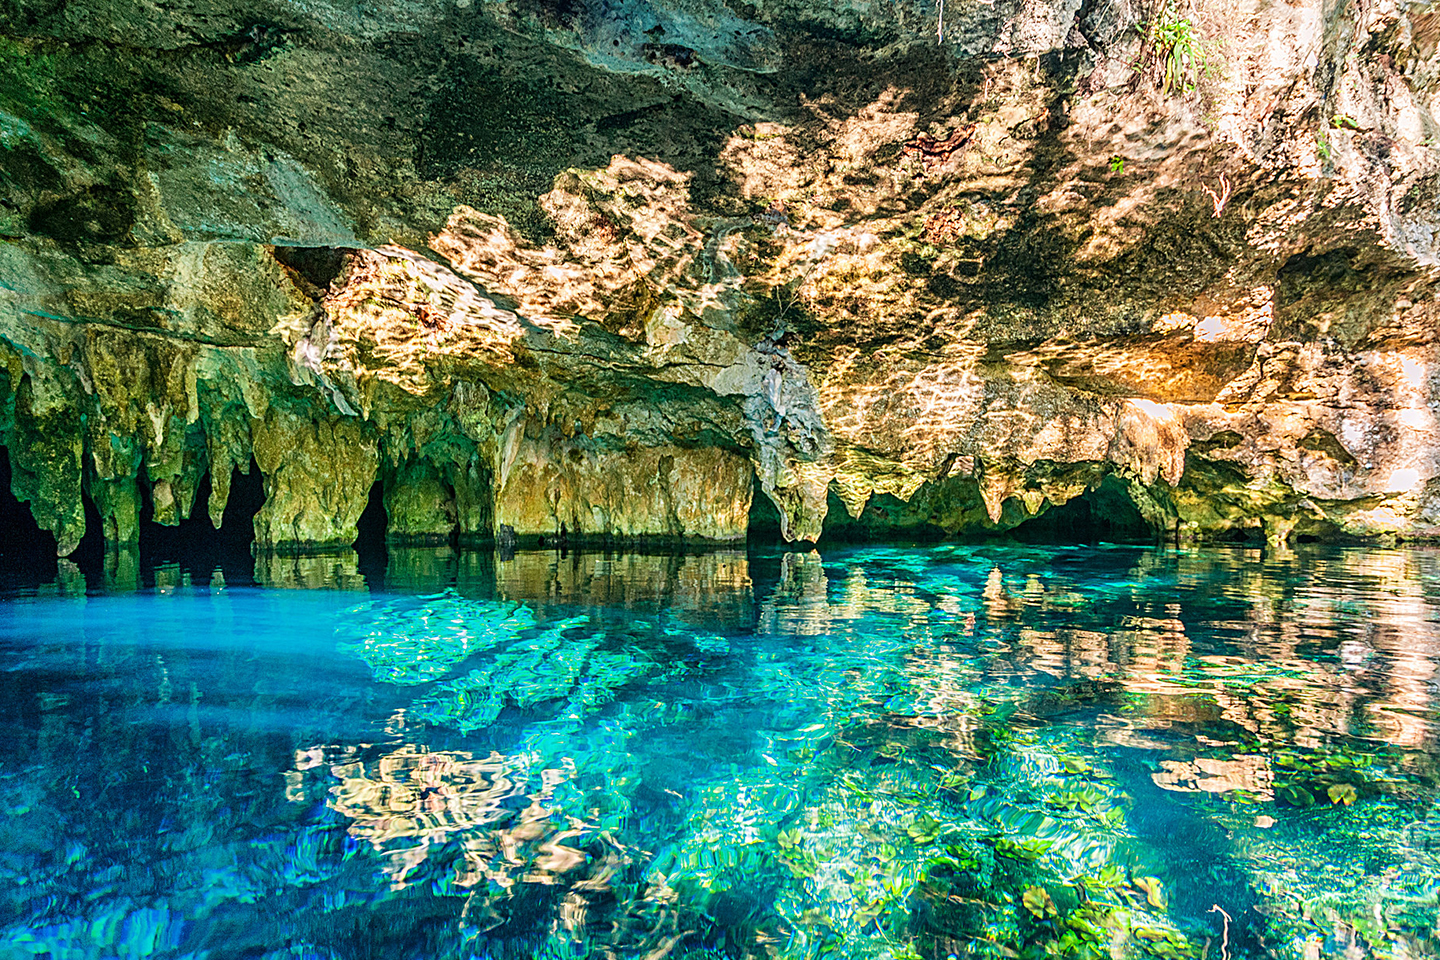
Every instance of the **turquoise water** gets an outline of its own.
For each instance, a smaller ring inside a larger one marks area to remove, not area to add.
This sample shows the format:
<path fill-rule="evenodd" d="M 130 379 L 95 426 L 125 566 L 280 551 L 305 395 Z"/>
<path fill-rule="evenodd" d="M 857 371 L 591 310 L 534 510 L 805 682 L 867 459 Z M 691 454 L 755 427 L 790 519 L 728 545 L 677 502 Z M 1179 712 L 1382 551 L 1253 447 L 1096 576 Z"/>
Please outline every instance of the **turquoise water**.
<path fill-rule="evenodd" d="M 391 551 L 387 567 L 365 571 L 350 557 L 259 561 L 253 579 L 199 568 L 112 566 L 89 577 L 63 563 L 52 583 L 9 591 L 0 611 L 0 958 L 604 958 L 1435 957 L 1440 950 L 1440 746 L 1440 553 L 1422 550 L 1247 551 L 945 545 L 763 554 L 724 552 L 676 556 L 519 554 L 511 560 L 439 550 Z"/>

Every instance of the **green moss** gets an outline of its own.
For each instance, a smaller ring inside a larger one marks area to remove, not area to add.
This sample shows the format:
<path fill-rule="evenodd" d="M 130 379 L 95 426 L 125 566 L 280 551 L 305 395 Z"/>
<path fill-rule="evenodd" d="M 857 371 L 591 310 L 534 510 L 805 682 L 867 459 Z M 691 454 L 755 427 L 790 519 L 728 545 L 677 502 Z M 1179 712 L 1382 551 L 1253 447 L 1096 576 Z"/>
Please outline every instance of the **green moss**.
<path fill-rule="evenodd" d="M 15 392 L 13 423 L 4 438 L 12 469 L 11 489 L 18 500 L 28 503 L 37 525 L 55 535 L 58 555 L 67 556 L 78 545 L 86 527 L 82 496 L 83 419 L 75 408 L 63 402 L 38 410 L 32 381 L 26 377 Z"/>

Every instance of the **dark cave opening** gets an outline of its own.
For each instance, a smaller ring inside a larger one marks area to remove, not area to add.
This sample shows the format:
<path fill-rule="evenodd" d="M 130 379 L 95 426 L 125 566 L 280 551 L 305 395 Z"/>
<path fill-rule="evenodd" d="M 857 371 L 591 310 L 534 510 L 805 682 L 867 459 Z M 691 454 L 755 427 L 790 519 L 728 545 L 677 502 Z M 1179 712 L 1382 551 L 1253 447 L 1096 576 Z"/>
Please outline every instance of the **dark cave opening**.
<path fill-rule="evenodd" d="M 1020 524 L 1008 532 L 1011 537 L 1022 542 L 1041 544 L 1113 542 L 1124 543 L 1155 543 L 1161 534 L 1140 512 L 1122 481 L 1112 476 L 1106 476 L 1099 485 L 1061 505 L 1052 507 L 1039 516 Z"/>
<path fill-rule="evenodd" d="M 1133 543 L 1156 543 L 1160 533 L 1140 512 L 1123 481 L 1109 475 L 1095 489 L 1007 530 L 997 530 L 974 527 L 952 534 L 934 523 L 916 520 L 925 514 L 889 494 L 876 494 L 867 503 L 861 516 L 854 519 L 833 489 L 828 496 L 827 512 L 819 547 L 869 543 L 926 544 L 954 538 L 964 541 L 1008 539 L 1037 544 L 1066 544 L 1106 542 Z M 750 513 L 748 542 L 753 546 L 782 545 L 779 513 L 757 483 Z"/>
<path fill-rule="evenodd" d="M 33 587 L 54 581 L 59 574 L 62 558 L 57 557 L 55 537 L 48 531 L 41 529 L 33 518 L 28 505 L 17 498 L 11 490 L 12 470 L 8 449 L 0 445 L 0 587 L 8 589 Z M 87 531 L 76 548 L 67 559 L 84 569 L 97 568 L 104 550 L 100 516 L 87 494 L 83 500 Z"/>
<path fill-rule="evenodd" d="M 209 502 L 213 487 L 210 474 L 203 477 L 197 490 L 189 518 L 174 526 L 162 525 L 153 520 L 153 503 L 148 493 L 142 499 L 138 546 L 143 565 L 148 570 L 158 565 L 177 564 L 196 581 L 204 582 L 219 568 L 227 583 L 253 582 L 254 569 L 251 551 L 254 535 L 253 519 L 264 503 L 263 479 L 257 464 L 252 460 L 248 474 L 232 468 L 229 494 L 218 531 L 210 520 Z"/>
<path fill-rule="evenodd" d="M 1208 543 L 1231 545 L 1260 545 L 1264 543 L 1263 529 L 1259 527 L 1246 528 L 1242 527 L 1233 527 L 1228 529 L 1208 533 L 1206 539 Z M 1316 542 L 1318 538 L 1301 536 L 1294 538 L 1296 542 Z"/>
<path fill-rule="evenodd" d="M 326 247 L 307 247 L 275 246 L 273 254 L 277 262 L 293 270 L 321 291 L 327 291 L 331 282 L 342 272 L 347 252 L 344 248 Z"/>
<path fill-rule="evenodd" d="M 54 538 L 46 532 L 39 529 L 26 505 L 17 499 L 11 489 L 12 473 L 8 450 L 0 446 L 0 557 L 10 560 L 45 553 L 53 557 L 55 547 Z"/>
<path fill-rule="evenodd" d="M 208 582 L 218 569 L 227 583 L 254 583 L 254 565 L 251 550 L 254 537 L 253 518 L 264 503 L 263 478 L 253 460 L 248 474 L 232 470 L 230 493 L 218 531 L 211 522 L 208 511 L 212 485 L 208 474 L 199 483 L 190 517 L 171 527 L 156 523 L 148 485 L 143 480 L 137 543 L 131 546 L 104 543 L 103 521 L 88 493 L 82 495 L 87 530 L 76 549 L 66 558 L 57 558 L 55 536 L 37 526 L 27 503 L 20 502 L 11 489 L 12 470 L 8 450 L 0 446 L 0 589 L 27 589 L 55 581 L 73 563 L 92 584 L 116 582 L 118 586 L 138 575 L 143 585 L 153 585 L 156 567 L 176 566 L 195 582 Z"/>
<path fill-rule="evenodd" d="M 11 489 L 12 472 L 8 451 L 0 447 L 0 575 L 5 586 L 29 586 L 53 580 L 58 567 L 53 536 L 39 528 L 26 505 L 17 499 Z"/>
<path fill-rule="evenodd" d="M 388 519 L 384 503 L 384 486 L 382 481 L 377 479 L 370 489 L 366 505 L 357 522 L 357 534 L 356 545 L 376 543 L 383 545 L 385 539 Z"/>
<path fill-rule="evenodd" d="M 384 483 L 378 478 L 370 489 L 366 505 L 357 522 L 357 536 L 354 547 L 358 555 L 358 568 L 370 584 L 382 584 L 388 561 L 388 549 L 386 538 L 388 519 L 384 503 Z"/>
<path fill-rule="evenodd" d="M 762 489 L 757 476 L 753 481 L 753 495 L 747 522 L 747 540 L 752 543 L 765 544 L 778 544 L 782 541 L 780 518 L 779 512 L 767 494 Z"/>
<path fill-rule="evenodd" d="M 907 504 L 890 494 L 875 494 L 867 501 L 859 518 L 852 518 L 844 503 L 835 491 L 828 492 L 827 511 L 820 543 L 829 544 L 888 542 L 921 544 L 937 542 L 948 538 L 945 530 L 935 524 L 926 522 L 914 522 L 907 517 Z"/>

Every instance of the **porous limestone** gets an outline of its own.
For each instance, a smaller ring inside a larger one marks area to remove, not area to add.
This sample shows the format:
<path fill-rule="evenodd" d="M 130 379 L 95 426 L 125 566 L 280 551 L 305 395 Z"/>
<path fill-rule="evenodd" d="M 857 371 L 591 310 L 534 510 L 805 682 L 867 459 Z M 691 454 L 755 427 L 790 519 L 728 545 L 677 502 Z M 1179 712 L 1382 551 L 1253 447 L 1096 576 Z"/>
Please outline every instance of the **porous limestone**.
<path fill-rule="evenodd" d="M 1439 61 L 1428 13 L 1396 4 L 1196 0 L 1188 9 L 1202 44 L 1180 84 L 1165 79 L 1138 6 L 1047 0 L 914 7 L 784 0 L 764 6 L 652 2 L 625 13 L 519 2 L 248 5 L 242 0 L 154 6 L 126 0 L 7 0 L 0 37 L 0 428 L 15 493 L 67 554 L 84 536 L 87 495 L 109 542 L 133 543 L 142 520 L 223 519 L 233 470 L 260 469 L 266 498 L 254 527 L 260 545 L 306 547 L 348 542 L 378 481 L 395 541 L 485 540 L 505 527 L 518 536 L 732 540 L 745 535 L 753 496 L 767 500 L 786 539 L 816 539 L 826 530 L 949 533 L 1011 529 L 1084 496 L 1125 497 L 1160 537 L 1435 537 L 1440 530 L 1440 245 Z"/>

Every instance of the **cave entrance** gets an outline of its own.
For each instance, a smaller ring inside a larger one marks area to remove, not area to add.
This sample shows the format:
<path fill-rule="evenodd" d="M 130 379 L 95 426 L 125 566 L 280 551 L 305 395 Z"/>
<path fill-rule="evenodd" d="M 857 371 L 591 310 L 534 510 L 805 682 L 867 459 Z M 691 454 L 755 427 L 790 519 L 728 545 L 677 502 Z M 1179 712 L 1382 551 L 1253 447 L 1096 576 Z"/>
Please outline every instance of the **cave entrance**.
<path fill-rule="evenodd" d="M 344 248 L 321 247 L 275 246 L 273 254 L 277 262 L 293 271 L 323 294 L 343 270 L 348 250 Z"/>
<path fill-rule="evenodd" d="M 1014 539 L 1030 543 L 1094 543 L 1104 541 L 1126 543 L 1154 543 L 1160 533 L 1141 513 L 1124 483 L 1110 474 L 1098 486 L 1015 527 L 1009 533 Z"/>
<path fill-rule="evenodd" d="M 12 473 L 8 450 L 0 446 L 0 556 L 7 565 L 24 560 L 31 560 L 43 554 L 53 559 L 55 554 L 55 539 L 47 532 L 41 530 L 35 522 L 27 506 L 16 498 L 11 489 Z"/>
<path fill-rule="evenodd" d="M 357 521 L 357 536 L 353 546 L 358 556 L 358 569 L 370 585 L 383 585 L 384 576 L 388 563 L 388 549 L 386 539 L 388 517 L 384 503 L 384 482 L 377 477 L 369 492 L 366 506 Z"/>
<path fill-rule="evenodd" d="M 12 470 L 8 449 L 0 445 L 0 592 L 15 589 L 29 589 L 55 581 L 59 575 L 61 559 L 56 555 L 57 545 L 54 536 L 36 523 L 27 504 L 19 501 L 12 491 Z M 87 531 L 74 552 L 66 559 L 76 564 L 84 571 L 97 570 L 103 549 L 100 519 L 96 509 L 87 494 L 83 499 Z"/>
<path fill-rule="evenodd" d="M 228 583 L 252 583 L 254 578 L 254 564 L 251 549 L 254 538 L 254 519 L 265 500 L 262 475 L 253 459 L 248 473 L 242 473 L 238 467 L 232 469 L 229 494 L 218 531 L 211 521 L 209 513 L 212 480 L 208 472 L 199 483 L 189 518 L 172 527 L 154 522 L 153 502 L 148 492 L 142 498 L 139 531 L 139 548 L 143 566 L 148 570 L 160 565 L 177 564 L 195 582 L 207 582 L 218 568 Z"/>
<path fill-rule="evenodd" d="M 762 488 L 758 476 L 752 475 L 752 498 L 747 523 L 747 541 L 753 545 L 774 545 L 782 543 L 780 513 Z"/>

